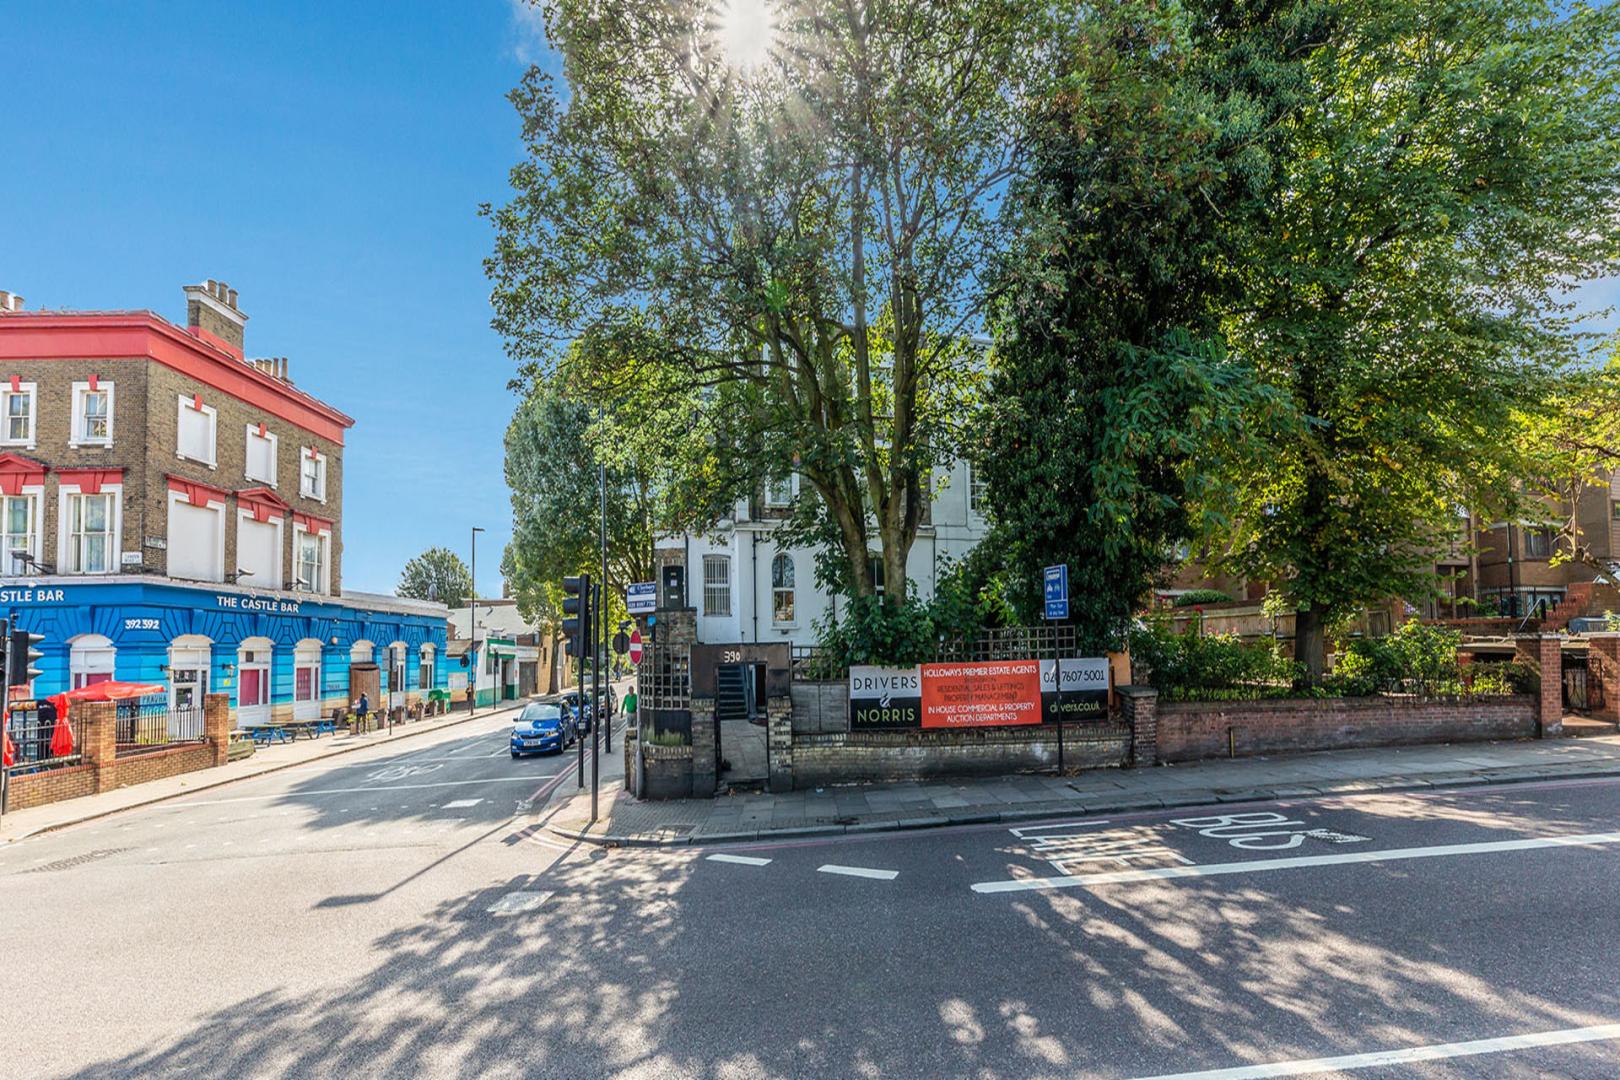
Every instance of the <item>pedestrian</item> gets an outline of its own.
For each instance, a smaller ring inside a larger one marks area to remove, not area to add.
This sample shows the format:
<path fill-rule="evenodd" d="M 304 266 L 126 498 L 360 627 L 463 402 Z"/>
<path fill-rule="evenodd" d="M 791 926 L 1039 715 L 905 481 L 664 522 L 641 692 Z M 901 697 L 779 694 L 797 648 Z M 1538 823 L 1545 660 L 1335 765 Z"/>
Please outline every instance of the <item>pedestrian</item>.
<path fill-rule="evenodd" d="M 623 701 L 623 710 L 626 722 L 625 726 L 627 730 L 632 729 L 636 722 L 637 696 L 633 686 L 627 691 Z"/>
<path fill-rule="evenodd" d="M 355 707 L 357 721 L 355 730 L 360 733 L 366 729 L 367 716 L 369 712 L 369 699 L 367 693 L 363 691 Z"/>

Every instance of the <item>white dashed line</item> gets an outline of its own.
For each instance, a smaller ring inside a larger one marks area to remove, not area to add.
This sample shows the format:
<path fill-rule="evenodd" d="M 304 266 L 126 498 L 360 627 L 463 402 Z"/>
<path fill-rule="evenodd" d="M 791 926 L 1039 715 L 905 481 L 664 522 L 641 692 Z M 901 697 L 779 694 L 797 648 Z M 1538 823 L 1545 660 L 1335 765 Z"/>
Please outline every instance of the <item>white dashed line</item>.
<path fill-rule="evenodd" d="M 484 800 L 480 798 L 475 798 L 471 799 L 461 799 L 448 802 L 443 805 L 443 809 L 450 809 L 469 808 L 477 805 Z"/>
<path fill-rule="evenodd" d="M 706 859 L 713 861 L 751 866 L 764 866 L 771 863 L 772 859 L 720 853 L 708 855 Z"/>
<path fill-rule="evenodd" d="M 879 880 L 894 880 L 898 875 L 897 871 L 839 865 L 835 864 L 826 864 L 818 868 L 818 872 Z"/>

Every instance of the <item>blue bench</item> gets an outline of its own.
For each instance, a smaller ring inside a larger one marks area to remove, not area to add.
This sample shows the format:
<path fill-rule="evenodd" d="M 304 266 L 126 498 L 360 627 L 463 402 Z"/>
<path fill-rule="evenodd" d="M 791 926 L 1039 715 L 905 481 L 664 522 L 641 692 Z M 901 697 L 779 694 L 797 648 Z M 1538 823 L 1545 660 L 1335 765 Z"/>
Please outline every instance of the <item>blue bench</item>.
<path fill-rule="evenodd" d="M 259 725 L 248 729 L 256 745 L 267 745 L 273 742 L 287 743 L 292 741 L 291 737 L 284 727 L 277 725 Z"/>

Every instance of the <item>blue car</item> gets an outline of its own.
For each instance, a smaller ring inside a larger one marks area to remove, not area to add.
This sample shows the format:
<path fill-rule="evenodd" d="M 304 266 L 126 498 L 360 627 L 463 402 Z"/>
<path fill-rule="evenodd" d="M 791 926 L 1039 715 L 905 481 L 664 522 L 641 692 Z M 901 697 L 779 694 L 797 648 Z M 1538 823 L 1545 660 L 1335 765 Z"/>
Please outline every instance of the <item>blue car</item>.
<path fill-rule="evenodd" d="M 510 742 L 511 757 L 515 759 L 528 754 L 563 751 L 573 739 L 572 726 L 564 720 L 561 708 L 556 703 L 531 703 L 525 707 L 513 721 Z"/>

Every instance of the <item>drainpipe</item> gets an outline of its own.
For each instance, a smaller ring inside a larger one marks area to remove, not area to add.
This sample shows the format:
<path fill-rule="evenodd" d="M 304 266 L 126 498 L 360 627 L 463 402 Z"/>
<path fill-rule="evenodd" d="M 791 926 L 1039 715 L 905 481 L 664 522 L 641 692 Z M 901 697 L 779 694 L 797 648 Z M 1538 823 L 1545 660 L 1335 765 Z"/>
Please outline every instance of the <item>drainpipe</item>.
<path fill-rule="evenodd" d="M 759 624 L 757 576 L 757 533 L 750 532 L 750 600 L 752 612 L 752 642 L 757 643 L 759 639 Z"/>

